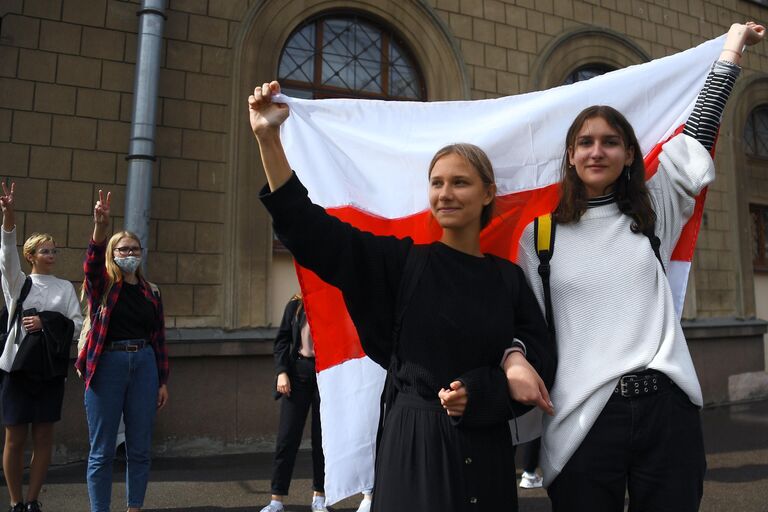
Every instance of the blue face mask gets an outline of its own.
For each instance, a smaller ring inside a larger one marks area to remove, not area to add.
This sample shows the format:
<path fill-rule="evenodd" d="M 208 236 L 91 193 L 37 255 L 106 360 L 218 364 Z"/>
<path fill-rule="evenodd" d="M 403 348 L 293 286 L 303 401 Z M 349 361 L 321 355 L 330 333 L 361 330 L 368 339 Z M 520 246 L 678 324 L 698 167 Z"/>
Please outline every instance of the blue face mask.
<path fill-rule="evenodd" d="M 125 257 L 115 257 L 114 260 L 115 264 L 126 274 L 131 274 L 135 272 L 141 264 L 142 258 L 137 256 L 129 256 Z"/>

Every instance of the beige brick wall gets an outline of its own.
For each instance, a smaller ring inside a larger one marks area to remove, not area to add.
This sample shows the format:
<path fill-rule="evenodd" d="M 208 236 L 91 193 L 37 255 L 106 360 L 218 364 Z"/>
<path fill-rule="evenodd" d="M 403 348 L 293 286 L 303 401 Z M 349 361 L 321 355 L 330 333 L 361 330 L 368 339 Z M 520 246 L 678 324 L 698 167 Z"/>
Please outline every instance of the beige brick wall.
<path fill-rule="evenodd" d="M 138 0 L 7 0 L 0 4 L 0 176 L 10 176 L 19 183 L 19 228 L 22 236 L 40 228 L 54 232 L 66 250 L 58 273 L 67 278 L 80 281 L 79 263 L 91 228 L 90 209 L 100 187 L 113 191 L 116 229 L 122 226 L 127 165 L 124 159 L 128 146 L 136 46 Z M 157 154 L 153 187 L 149 276 L 163 286 L 168 326 L 221 326 L 225 293 L 225 221 L 231 198 L 227 196 L 232 109 L 241 109 L 242 102 L 231 97 L 236 38 L 253 0 L 170 0 L 165 30 L 158 111 Z M 429 0 L 430 5 L 447 26 L 460 49 L 469 78 L 472 98 L 488 98 L 531 91 L 534 65 L 545 48 L 566 31 L 592 25 L 622 34 L 653 58 L 682 50 L 725 31 L 732 20 L 765 19 L 766 9 L 746 2 L 690 0 L 686 2 L 614 0 Z M 727 180 L 718 181 L 711 189 L 695 264 L 698 315 L 719 316 L 737 314 L 737 250 L 726 235 L 736 221 Z M 768 53 L 765 45 L 745 57 L 746 72 L 768 72 Z M 759 182 L 754 189 L 768 195 L 768 183 Z M 269 281 L 265 275 L 249 276 L 253 282 Z M 268 308 L 278 317 L 283 305 Z"/>
<path fill-rule="evenodd" d="M 0 36 L 0 176 L 11 176 L 18 184 L 19 233 L 23 237 L 36 230 L 51 231 L 65 249 L 57 273 L 76 282 L 82 279 L 80 264 L 92 226 L 90 212 L 99 187 L 113 191 L 115 230 L 122 227 L 127 164 L 124 160 L 129 140 L 136 42 L 138 1 L 106 0 L 26 0 L 1 3 L 2 29 Z M 246 2 L 236 1 L 170 1 L 163 51 L 158 116 L 157 165 L 154 179 L 149 268 L 149 278 L 162 284 L 168 325 L 221 326 L 224 185 L 227 173 L 226 155 L 232 50 L 228 37 L 245 13 Z"/>

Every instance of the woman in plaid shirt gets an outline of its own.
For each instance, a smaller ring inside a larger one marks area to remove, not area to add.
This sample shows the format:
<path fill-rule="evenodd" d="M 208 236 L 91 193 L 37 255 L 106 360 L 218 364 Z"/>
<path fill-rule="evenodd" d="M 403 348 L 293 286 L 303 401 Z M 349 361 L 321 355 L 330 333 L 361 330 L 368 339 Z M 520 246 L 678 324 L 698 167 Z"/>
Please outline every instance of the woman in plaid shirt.
<path fill-rule="evenodd" d="M 126 231 L 117 232 L 107 241 L 110 212 L 110 193 L 105 198 L 101 190 L 94 211 L 94 229 L 84 265 L 85 279 L 83 288 L 90 314 L 91 326 L 86 343 L 79 355 L 76 366 L 86 383 L 85 402 L 91 447 L 88 460 L 87 479 L 92 512 L 108 512 L 110 508 L 112 469 L 118 426 L 122 414 L 125 424 L 127 467 L 126 485 L 128 512 L 138 512 L 143 504 L 149 473 L 152 429 L 156 412 L 167 403 L 168 364 L 162 303 L 157 287 L 145 280 L 140 269 L 142 250 L 138 236 Z"/>

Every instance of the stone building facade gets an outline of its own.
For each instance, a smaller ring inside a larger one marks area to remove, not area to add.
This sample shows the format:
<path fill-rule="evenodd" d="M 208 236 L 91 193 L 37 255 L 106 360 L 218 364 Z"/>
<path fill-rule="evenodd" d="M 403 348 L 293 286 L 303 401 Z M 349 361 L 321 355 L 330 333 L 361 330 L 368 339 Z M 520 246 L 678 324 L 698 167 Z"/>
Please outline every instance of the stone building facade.
<path fill-rule="evenodd" d="M 363 19 L 396 35 L 423 83 L 423 100 L 489 99 L 557 86 L 578 70 L 621 68 L 681 51 L 725 32 L 732 21 L 768 20 L 768 7 L 744 0 L 516 0 L 169 0 L 163 47 L 147 275 L 162 288 L 171 348 L 171 403 L 158 422 L 158 449 L 170 452 L 268 448 L 273 438 L 276 408 L 271 402 L 271 340 L 286 301 L 296 289 L 289 256 L 273 243 L 269 220 L 255 197 L 264 180 L 246 117 L 246 98 L 254 85 L 277 76 L 282 50 L 293 33 L 308 21 L 330 15 Z M 0 175 L 16 181 L 20 240 L 34 231 L 52 232 L 62 250 L 57 274 L 77 283 L 82 279 L 81 263 L 92 227 L 91 210 L 100 188 L 112 191 L 116 230 L 122 225 L 137 37 L 137 0 L 1 0 L 0 11 Z M 760 264 L 767 248 L 768 212 L 763 223 L 761 206 L 768 203 L 768 48 L 765 43 L 745 53 L 744 70 L 725 113 L 718 148 L 718 180 L 710 188 L 685 311 L 690 339 L 703 347 L 695 355 L 710 402 L 727 401 L 729 376 L 765 370 L 761 323 L 748 320 L 757 316 L 768 319 L 768 275 Z M 86 444 L 80 383 L 69 384 L 66 417 L 60 429 L 58 458 L 80 457 Z M 723 370 L 721 355 L 728 354 L 734 365 Z"/>

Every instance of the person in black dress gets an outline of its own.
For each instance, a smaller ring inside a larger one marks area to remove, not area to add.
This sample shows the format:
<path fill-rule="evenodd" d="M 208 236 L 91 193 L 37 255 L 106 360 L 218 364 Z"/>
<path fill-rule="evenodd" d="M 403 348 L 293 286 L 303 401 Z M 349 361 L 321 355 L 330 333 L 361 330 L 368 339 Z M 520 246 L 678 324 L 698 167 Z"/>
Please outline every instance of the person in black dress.
<path fill-rule="evenodd" d="M 280 89 L 276 81 L 257 88 L 249 99 L 250 122 L 260 150 L 268 182 L 260 198 L 272 215 L 275 232 L 301 265 L 317 273 L 322 279 L 341 290 L 365 353 L 388 371 L 398 393 L 384 420 L 376 464 L 373 512 L 408 510 L 431 512 L 517 510 L 512 440 L 508 420 L 536 405 L 551 414 L 553 410 L 546 387 L 551 384 L 557 359 L 538 305 L 520 269 L 511 262 L 480 252 L 479 233 L 490 220 L 496 191 L 491 164 L 480 148 L 467 144 L 455 144 L 439 150 L 429 168 L 431 212 L 444 231 L 439 242 L 418 246 L 410 239 L 372 235 L 341 222 L 310 201 L 305 188 L 291 170 L 280 141 L 279 127 L 288 115 L 288 106 L 271 102 Z M 407 283 L 412 291 L 396 338 L 391 335 L 400 304 L 400 289 Z"/>

